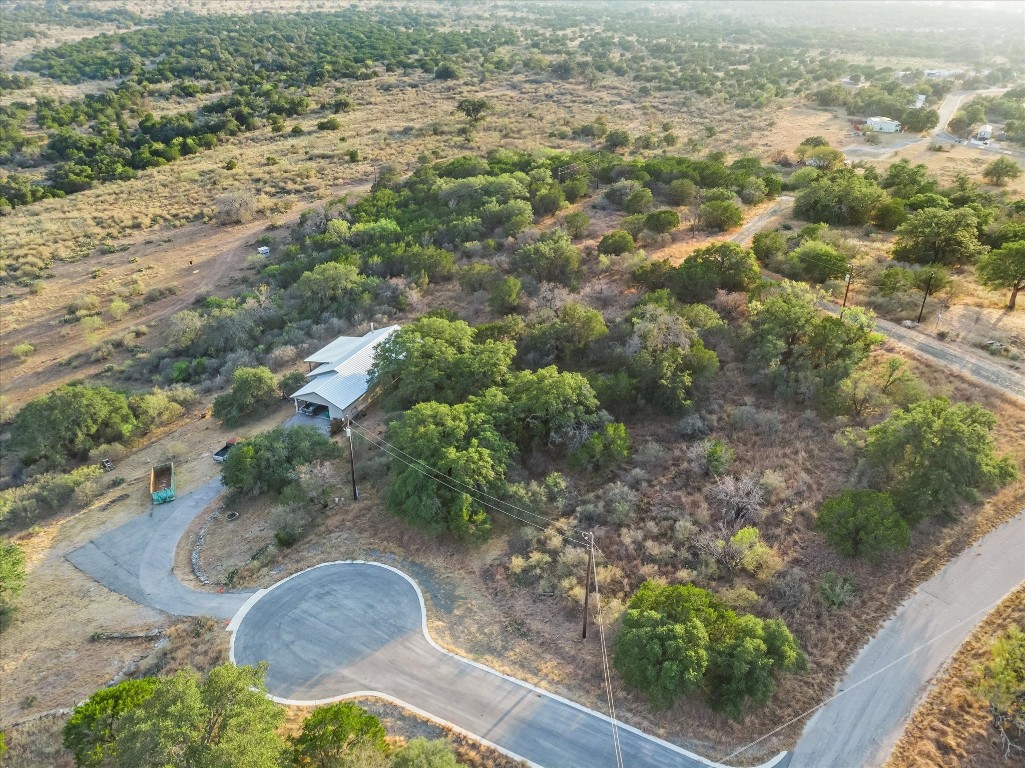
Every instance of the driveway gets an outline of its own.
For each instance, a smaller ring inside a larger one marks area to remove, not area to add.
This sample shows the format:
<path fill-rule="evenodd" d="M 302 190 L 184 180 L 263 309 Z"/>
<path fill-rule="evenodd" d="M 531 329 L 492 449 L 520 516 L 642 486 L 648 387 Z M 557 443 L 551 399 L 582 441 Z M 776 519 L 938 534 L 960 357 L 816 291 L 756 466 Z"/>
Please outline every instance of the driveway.
<path fill-rule="evenodd" d="M 413 581 L 399 570 L 377 563 L 339 562 L 320 565 L 295 575 L 250 600 L 230 624 L 232 661 L 241 665 L 268 661 L 267 686 L 274 699 L 286 704 L 313 704 L 360 696 L 379 696 L 449 725 L 533 766 L 607 768 L 616 766 L 610 720 L 606 716 L 439 648 L 428 636 L 422 593 Z M 636 768 L 706 768 L 714 763 L 622 724 L 619 729 L 624 764 Z M 787 756 L 782 753 L 764 766 L 778 765 Z"/>
<path fill-rule="evenodd" d="M 183 585 L 172 572 L 176 547 L 192 520 L 212 502 L 223 489 L 220 478 L 216 478 L 187 495 L 167 504 L 153 506 L 146 512 L 68 554 L 65 558 L 76 567 L 108 588 L 141 604 L 173 615 L 188 616 L 211 616 L 224 619 L 232 617 L 253 593 L 249 592 L 214 593 L 195 590 Z"/>
<path fill-rule="evenodd" d="M 1011 521 L 995 530 L 961 554 L 928 581 L 921 585 L 906 601 L 860 653 L 835 691 L 849 691 L 829 702 L 810 719 L 795 749 L 790 768 L 853 768 L 882 765 L 902 733 L 909 717 L 928 689 L 931 680 L 996 603 L 1025 580 L 1025 510 Z"/>

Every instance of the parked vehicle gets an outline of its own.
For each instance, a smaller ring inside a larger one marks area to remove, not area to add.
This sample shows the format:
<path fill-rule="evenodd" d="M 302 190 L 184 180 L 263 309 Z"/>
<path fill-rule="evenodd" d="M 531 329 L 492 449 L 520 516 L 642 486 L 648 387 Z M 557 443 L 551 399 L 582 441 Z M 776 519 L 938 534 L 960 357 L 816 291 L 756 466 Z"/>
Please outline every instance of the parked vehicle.
<path fill-rule="evenodd" d="M 321 404 L 308 403 L 300 409 L 300 413 L 309 416 L 318 416 L 322 415 L 328 411 L 328 407 Z"/>
<path fill-rule="evenodd" d="M 236 437 L 227 441 L 226 444 L 212 455 L 214 461 L 220 463 L 224 462 L 230 450 L 241 438 Z"/>
<path fill-rule="evenodd" d="M 175 469 L 172 461 L 165 464 L 153 466 L 151 470 L 151 478 L 150 487 L 151 497 L 154 504 L 161 504 L 175 500 Z"/>

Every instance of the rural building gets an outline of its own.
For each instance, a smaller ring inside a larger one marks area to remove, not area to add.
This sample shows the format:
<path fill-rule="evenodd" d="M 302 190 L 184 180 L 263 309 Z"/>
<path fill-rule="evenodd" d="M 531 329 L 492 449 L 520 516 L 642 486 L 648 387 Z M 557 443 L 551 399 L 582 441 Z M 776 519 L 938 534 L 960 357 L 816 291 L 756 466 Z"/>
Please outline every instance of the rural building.
<path fill-rule="evenodd" d="M 993 129 L 992 125 L 988 124 L 983 124 L 978 130 L 976 136 L 980 140 L 984 140 L 991 139 L 993 135 Z"/>
<path fill-rule="evenodd" d="M 926 94 L 917 94 L 915 104 L 914 102 L 913 108 L 920 109 L 924 107 L 926 99 Z"/>
<path fill-rule="evenodd" d="M 865 130 L 877 132 L 890 133 L 895 133 L 901 131 L 901 125 L 898 121 L 883 117 L 875 116 L 867 119 L 865 123 Z"/>
<path fill-rule="evenodd" d="M 306 384 L 291 395 L 297 411 L 305 404 L 327 406 L 330 419 L 351 417 L 364 406 L 367 400 L 369 371 L 372 366 L 377 346 L 398 330 L 399 326 L 395 325 L 371 331 L 362 337 L 340 337 L 305 359 L 311 367 Z"/>

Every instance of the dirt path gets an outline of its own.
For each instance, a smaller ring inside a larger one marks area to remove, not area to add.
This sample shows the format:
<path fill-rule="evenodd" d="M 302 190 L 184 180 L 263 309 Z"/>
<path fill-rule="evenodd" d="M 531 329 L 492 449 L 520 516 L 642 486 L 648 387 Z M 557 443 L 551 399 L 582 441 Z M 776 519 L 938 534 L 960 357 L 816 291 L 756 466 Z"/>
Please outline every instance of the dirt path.
<path fill-rule="evenodd" d="M 160 322 L 192 304 L 197 297 L 234 294 L 233 278 L 245 268 L 247 258 L 256 254 L 250 243 L 264 233 L 282 242 L 303 212 L 321 205 L 333 196 L 365 194 L 371 181 L 361 178 L 332 189 L 329 197 L 296 203 L 278 229 L 269 232 L 266 218 L 233 227 L 196 223 L 174 231 L 148 231 L 133 238 L 124 250 L 108 254 L 97 254 L 74 263 L 54 265 L 41 295 L 27 293 L 4 302 L 2 352 L 8 355 L 15 344 L 29 341 L 37 350 L 26 363 L 5 365 L 5 392 L 14 404 L 20 404 L 73 379 L 85 378 L 98 372 L 109 361 L 84 359 L 68 365 L 75 352 L 86 352 L 107 342 L 117 341 L 134 326 L 159 327 Z M 148 287 L 177 286 L 176 294 L 138 307 L 118 321 L 103 313 L 105 325 L 95 338 L 87 338 L 77 326 L 60 322 L 67 304 L 76 297 L 95 294 L 107 305 L 115 289 L 128 287 L 138 279 Z M 140 338 L 139 343 L 159 345 L 159 334 Z"/>

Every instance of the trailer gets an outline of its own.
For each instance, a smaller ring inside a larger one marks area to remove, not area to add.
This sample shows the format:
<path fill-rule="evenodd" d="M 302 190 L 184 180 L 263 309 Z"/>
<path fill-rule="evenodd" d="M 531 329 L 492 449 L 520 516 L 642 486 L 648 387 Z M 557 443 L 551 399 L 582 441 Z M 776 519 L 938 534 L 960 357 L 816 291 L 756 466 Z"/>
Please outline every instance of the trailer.
<path fill-rule="evenodd" d="M 154 504 L 161 504 L 175 500 L 175 470 L 173 462 L 157 465 L 151 467 L 151 478 L 150 487 L 151 497 Z"/>

